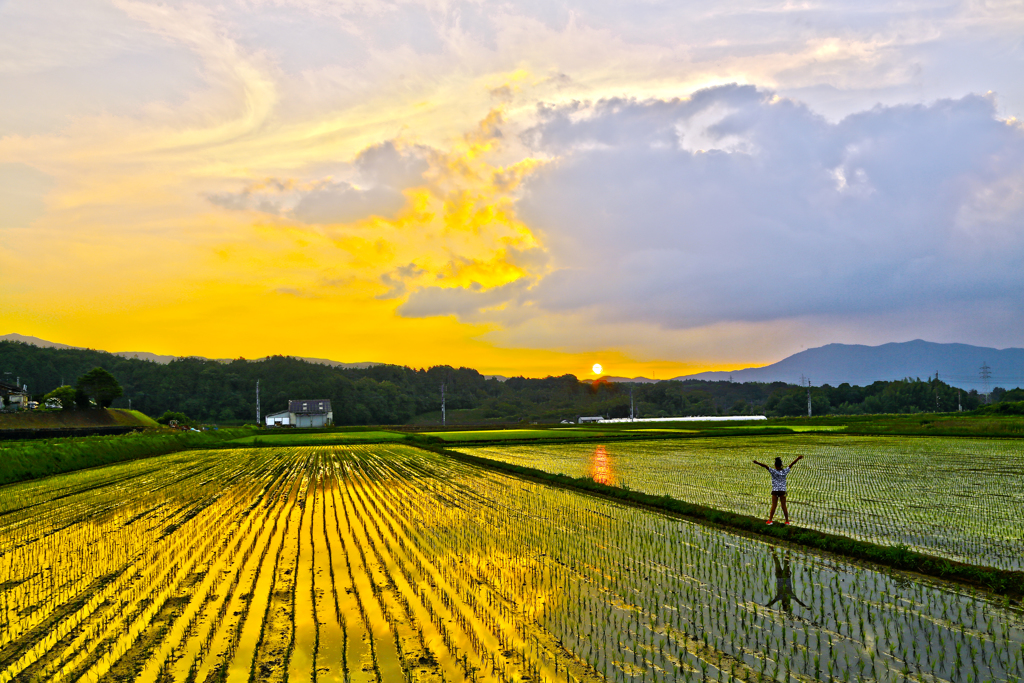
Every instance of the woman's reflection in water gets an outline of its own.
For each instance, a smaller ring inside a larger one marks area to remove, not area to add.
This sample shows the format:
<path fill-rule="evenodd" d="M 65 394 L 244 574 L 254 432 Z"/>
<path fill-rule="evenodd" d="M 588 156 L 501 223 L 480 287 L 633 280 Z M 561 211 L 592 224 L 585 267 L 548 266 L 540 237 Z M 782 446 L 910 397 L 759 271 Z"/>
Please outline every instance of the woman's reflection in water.
<path fill-rule="evenodd" d="M 598 445 L 592 455 L 591 470 L 591 477 L 595 482 L 608 485 L 614 485 L 614 479 L 611 467 L 610 459 L 604 445 Z"/>
<path fill-rule="evenodd" d="M 773 546 L 772 553 L 775 567 L 776 583 L 776 595 L 765 607 L 770 607 L 778 601 L 780 604 L 780 609 L 788 614 L 791 610 L 790 599 L 794 600 L 806 609 L 807 607 L 794 593 L 792 583 L 792 573 L 790 561 L 788 554 L 784 557 L 784 563 L 780 563 L 776 550 Z"/>

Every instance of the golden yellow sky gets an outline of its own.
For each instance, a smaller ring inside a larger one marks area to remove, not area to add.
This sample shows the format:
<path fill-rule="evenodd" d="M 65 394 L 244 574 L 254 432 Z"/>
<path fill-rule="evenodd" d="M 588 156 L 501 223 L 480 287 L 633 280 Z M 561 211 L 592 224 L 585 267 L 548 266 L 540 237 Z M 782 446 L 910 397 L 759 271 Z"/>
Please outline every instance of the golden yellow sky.
<path fill-rule="evenodd" d="M 16 306 L 4 312 L 3 323 L 11 330 L 77 346 L 220 358 L 257 357 L 276 353 L 341 360 L 394 362 L 420 368 L 440 364 L 473 367 L 489 374 L 541 376 L 568 373 L 592 377 L 591 365 L 602 362 L 606 373 L 668 377 L 707 366 L 661 359 L 638 360 L 613 347 L 576 352 L 542 348 L 503 348 L 484 339 L 496 324 L 460 322 L 454 315 L 404 317 L 397 312 L 403 298 L 390 296 L 381 276 L 414 262 L 417 272 L 404 285 L 493 288 L 544 274 L 545 267 L 508 254 L 545 251 L 531 229 L 517 218 L 510 198 L 521 178 L 544 161 L 527 158 L 502 166 L 489 161 L 499 143 L 486 132 L 502 115 L 496 108 L 447 150 L 431 152 L 424 183 L 403 189 L 403 204 L 393 217 L 371 216 L 346 223 L 310 225 L 256 211 L 228 211 L 196 197 L 210 163 L 184 156 L 164 138 L 159 149 L 139 149 L 143 162 L 133 161 L 129 151 L 106 174 L 70 178 L 49 196 L 49 208 L 4 255 L 22 282 Z M 254 193 L 269 187 L 308 190 L 311 184 L 275 175 L 273 181 L 246 183 Z M 302 164 L 330 161 L 331 153 L 311 146 Z M 278 145 L 287 147 L 317 132 L 292 130 Z M 92 147 L 78 152 L 91 159 L 113 157 L 111 150 Z M 198 132 L 176 144 L 188 145 Z M 33 282 L 37 272 L 49 274 Z"/>
<path fill-rule="evenodd" d="M 545 244 L 516 214 L 513 198 L 521 180 L 549 160 L 507 150 L 501 129 L 507 108 L 491 101 L 494 88 L 515 89 L 545 80 L 522 69 L 469 80 L 466 93 L 432 92 L 427 99 L 383 92 L 373 101 L 311 117 L 280 117 L 281 85 L 221 36 L 189 34 L 187 17 L 177 17 L 183 24 L 163 30 L 182 33 L 200 55 L 236 79 L 239 101 L 226 119 L 213 115 L 182 123 L 171 110 L 140 117 L 106 113 L 78 119 L 49 135 L 8 136 L 0 145 L 9 169 L 29 168 L 46 175 L 45 205 L 28 224 L 7 226 L 0 257 L 14 288 L 1 319 L 6 330 L 89 348 L 217 357 L 257 357 L 279 353 L 347 361 L 382 361 L 421 367 L 444 363 L 504 375 L 591 374 L 590 367 L 600 361 L 609 373 L 668 376 L 706 366 L 678 359 L 636 358 L 609 343 L 580 351 L 552 348 L 504 347 L 485 338 L 500 325 L 461 321 L 454 315 L 407 317 L 397 312 L 404 298 L 382 280 L 399 268 L 416 264 L 401 286 L 490 289 L 542 277 L 550 266 L 544 263 Z M 219 192 L 241 194 L 304 195 L 343 181 L 361 152 L 384 143 L 416 157 L 424 171 L 400 189 L 401 200 L 388 215 L 370 214 L 357 219 L 302 221 L 286 209 L 224 208 L 209 200 Z M 155 9 L 131 4 L 129 13 L 150 22 Z M 478 120 L 451 116 L 463 107 L 479 112 Z"/>

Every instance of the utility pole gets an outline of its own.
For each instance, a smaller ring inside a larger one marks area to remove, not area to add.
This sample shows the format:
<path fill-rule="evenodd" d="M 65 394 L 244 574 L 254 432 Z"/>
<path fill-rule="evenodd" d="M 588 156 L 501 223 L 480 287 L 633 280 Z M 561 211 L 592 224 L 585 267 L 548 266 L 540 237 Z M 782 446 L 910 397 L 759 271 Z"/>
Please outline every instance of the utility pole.
<path fill-rule="evenodd" d="M 989 403 L 989 382 L 991 378 L 991 369 L 984 360 L 979 373 L 983 384 L 983 393 L 985 396 L 985 402 Z"/>
<path fill-rule="evenodd" d="M 631 422 L 635 420 L 635 415 L 633 395 L 633 388 L 631 385 L 630 390 L 630 418 Z"/>
<path fill-rule="evenodd" d="M 444 373 L 441 385 L 441 393 L 442 403 L 441 407 L 442 413 L 442 425 L 446 427 L 446 392 L 448 385 L 452 384 L 454 380 L 453 374 L 449 368 Z"/>
<path fill-rule="evenodd" d="M 807 379 L 807 402 L 808 418 L 812 417 L 811 387 L 811 382 L 809 376 Z"/>
<path fill-rule="evenodd" d="M 260 381 L 258 378 L 256 385 L 256 402 L 257 422 L 257 426 L 261 425 L 260 402 L 260 394 L 259 389 Z"/>
<path fill-rule="evenodd" d="M 961 392 L 958 388 L 958 412 L 962 412 Z"/>

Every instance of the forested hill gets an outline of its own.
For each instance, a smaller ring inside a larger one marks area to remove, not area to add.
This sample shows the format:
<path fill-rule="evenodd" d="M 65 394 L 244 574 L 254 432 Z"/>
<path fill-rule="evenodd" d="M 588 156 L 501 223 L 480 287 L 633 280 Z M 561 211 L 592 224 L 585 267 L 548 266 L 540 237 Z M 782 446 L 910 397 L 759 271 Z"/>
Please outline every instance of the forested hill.
<path fill-rule="evenodd" d="M 206 359 L 184 358 L 163 364 L 90 350 L 41 348 L 18 342 L 0 342 L 0 370 L 8 380 L 19 379 L 36 398 L 63 384 L 74 384 L 78 377 L 98 366 L 111 372 L 125 391 L 111 406 L 117 408 L 131 407 L 155 417 L 168 410 L 183 412 L 195 420 L 226 422 L 255 420 L 256 381 L 260 380 L 262 414 L 285 410 L 289 399 L 330 398 L 336 424 L 401 424 L 416 419 L 440 419 L 441 384 L 446 382 L 448 418 L 463 421 L 518 421 L 526 419 L 559 420 L 585 415 L 629 416 L 631 387 L 638 414 L 645 417 L 743 414 L 797 415 L 806 413 L 806 389 L 783 383 L 744 383 L 693 380 L 631 385 L 622 383 L 582 382 L 572 375 L 539 379 L 511 378 L 504 382 L 485 378 L 474 369 L 442 366 L 420 369 L 389 365 L 360 368 L 333 367 L 280 356 L 254 361 L 240 359 L 226 363 Z M 868 387 L 817 387 L 812 390 L 815 413 L 914 412 L 955 409 L 961 400 L 965 410 L 978 406 L 977 393 L 962 395 L 941 381 L 877 382 Z"/>

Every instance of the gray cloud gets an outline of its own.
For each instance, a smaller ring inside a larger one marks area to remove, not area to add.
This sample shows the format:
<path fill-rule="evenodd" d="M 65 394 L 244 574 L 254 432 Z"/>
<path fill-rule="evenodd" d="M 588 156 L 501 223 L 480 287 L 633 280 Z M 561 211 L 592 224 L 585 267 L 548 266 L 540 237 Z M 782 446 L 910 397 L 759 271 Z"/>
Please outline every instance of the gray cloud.
<path fill-rule="evenodd" d="M 391 216 L 404 205 L 404 198 L 400 191 L 386 186 L 361 189 L 343 181 L 319 183 L 314 189 L 303 192 L 298 202 L 290 212 L 291 216 L 304 223 L 343 223 L 352 222 L 371 215 Z"/>
<path fill-rule="evenodd" d="M 457 287 L 428 287 L 414 291 L 398 309 L 399 314 L 408 317 L 424 317 L 444 315 L 455 315 L 462 320 L 472 322 L 498 317 L 507 318 L 507 313 L 496 313 L 491 310 L 519 300 L 529 287 L 531 283 L 524 278 L 495 288 L 485 289 L 476 283 L 467 288 Z"/>
<path fill-rule="evenodd" d="M 356 157 L 355 164 L 362 178 L 374 183 L 394 188 L 404 188 L 418 184 L 429 167 L 428 159 L 434 153 L 430 148 L 420 145 L 399 149 L 393 141 L 386 141 L 365 149 Z"/>
<path fill-rule="evenodd" d="M 1024 177 L 1024 129 L 996 119 L 992 100 L 974 96 L 927 105 L 879 108 L 831 124 L 801 105 L 746 88 L 726 87 L 703 91 L 687 102 L 600 103 L 578 124 L 556 109 L 533 132 L 542 150 L 557 149 L 564 157 L 529 181 L 520 209 L 527 221 L 550 237 L 556 261 L 564 267 L 540 284 L 535 296 L 541 306 L 558 311 L 594 305 L 615 318 L 654 321 L 666 327 L 690 327 L 722 321 L 754 321 L 803 315 L 901 311 L 940 299 L 1016 299 L 1024 280 L 1024 234 L 1011 228 L 1024 218 L 1024 202 L 990 194 L 995 187 Z M 687 149 L 685 136 L 671 137 L 712 106 L 727 112 L 699 133 L 712 142 L 740 139 L 740 151 Z M 990 216 L 983 222 L 969 216 L 976 212 Z"/>
<path fill-rule="evenodd" d="M 210 193 L 206 195 L 206 199 L 215 205 L 230 210 L 254 210 L 269 214 L 278 215 L 283 213 L 284 194 L 291 189 L 291 184 L 276 178 L 271 178 L 259 184 L 250 186 L 238 192 Z"/>
<path fill-rule="evenodd" d="M 387 299 L 400 298 L 406 294 L 408 281 L 426 273 L 427 271 L 411 262 L 404 266 L 400 266 L 387 273 L 380 276 L 380 281 L 388 287 L 388 291 L 376 297 L 378 299 Z"/>
<path fill-rule="evenodd" d="M 986 311 L 1020 327 L 1024 272 L 1024 126 L 998 119 L 991 98 L 972 96 L 925 105 L 878 107 L 832 123 L 803 105 L 748 86 L 727 86 L 705 90 L 683 100 L 611 100 L 541 108 L 540 121 L 524 138 L 537 151 L 558 157 L 527 180 L 518 208 L 521 217 L 540 234 L 556 268 L 526 293 L 508 290 L 479 293 L 434 292 L 409 301 L 406 311 L 453 313 L 468 320 L 482 317 L 480 307 L 494 307 L 498 298 L 533 312 L 572 315 L 584 312 L 604 322 L 643 322 L 669 329 L 826 316 L 899 318 L 917 310 Z"/>
<path fill-rule="evenodd" d="M 429 165 L 428 158 L 433 152 L 428 147 L 414 146 L 400 150 L 391 140 L 363 149 L 351 165 L 358 182 L 325 179 L 301 186 L 289 181 L 270 179 L 236 192 L 215 193 L 206 195 L 209 202 L 230 210 L 252 210 L 286 217 L 309 224 L 348 223 L 374 215 L 391 217 L 406 204 L 402 190 L 420 182 Z"/>

